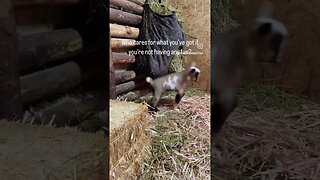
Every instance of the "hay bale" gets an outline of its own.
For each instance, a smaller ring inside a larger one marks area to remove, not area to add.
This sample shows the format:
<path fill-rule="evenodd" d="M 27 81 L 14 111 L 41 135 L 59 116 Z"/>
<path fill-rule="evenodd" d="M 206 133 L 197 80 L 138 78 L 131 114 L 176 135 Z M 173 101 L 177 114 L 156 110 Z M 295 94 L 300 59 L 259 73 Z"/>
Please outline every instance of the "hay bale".
<path fill-rule="evenodd" d="M 141 104 L 127 102 L 125 101 L 110 100 L 110 141 L 109 145 L 110 161 L 110 179 L 136 179 L 141 176 L 142 164 L 143 161 L 147 156 L 149 152 L 150 141 L 146 130 L 148 125 L 148 111 L 146 106 Z"/>

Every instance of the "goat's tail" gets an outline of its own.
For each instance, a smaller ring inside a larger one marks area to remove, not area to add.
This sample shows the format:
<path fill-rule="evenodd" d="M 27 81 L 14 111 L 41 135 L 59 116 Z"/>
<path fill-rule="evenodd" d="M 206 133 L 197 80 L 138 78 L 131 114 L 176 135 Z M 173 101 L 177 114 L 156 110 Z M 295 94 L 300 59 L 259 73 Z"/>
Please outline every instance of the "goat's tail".
<path fill-rule="evenodd" d="M 147 77 L 146 80 L 146 82 L 152 85 L 153 85 L 153 79 L 151 77 Z"/>

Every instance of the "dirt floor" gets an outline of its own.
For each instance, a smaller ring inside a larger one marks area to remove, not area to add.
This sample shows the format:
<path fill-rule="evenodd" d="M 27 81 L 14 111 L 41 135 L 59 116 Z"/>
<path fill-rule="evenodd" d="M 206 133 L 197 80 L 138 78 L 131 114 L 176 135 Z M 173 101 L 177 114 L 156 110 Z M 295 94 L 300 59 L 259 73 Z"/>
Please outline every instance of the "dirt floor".
<path fill-rule="evenodd" d="M 1 179 L 11 180 L 22 179 L 81 179 L 85 180 L 90 179 L 94 180 L 101 179 L 106 179 L 105 162 L 106 156 L 106 142 L 103 133 L 92 134 L 81 132 L 73 128 L 55 128 L 47 126 L 38 126 L 27 124 L 9 122 L 2 120 L 0 124 L 0 169 Z"/>

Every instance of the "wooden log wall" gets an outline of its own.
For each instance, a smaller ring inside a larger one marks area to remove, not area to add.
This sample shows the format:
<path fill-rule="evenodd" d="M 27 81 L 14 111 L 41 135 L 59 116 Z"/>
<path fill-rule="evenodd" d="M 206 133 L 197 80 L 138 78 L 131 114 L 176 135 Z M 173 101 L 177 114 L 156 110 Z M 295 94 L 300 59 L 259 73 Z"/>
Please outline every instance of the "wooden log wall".
<path fill-rule="evenodd" d="M 44 6 L 61 5 L 72 5 L 77 4 L 82 1 L 80 0 L 13 0 L 13 2 L 14 6 L 19 7 L 25 7 Z"/>
<path fill-rule="evenodd" d="M 143 1 L 137 0 L 110 0 L 110 25 L 109 23 L 110 30 L 110 34 L 111 38 L 110 43 L 112 52 L 110 56 L 111 61 L 110 66 L 110 84 L 116 87 L 110 89 L 110 96 L 115 98 L 116 96 L 130 91 L 136 88 L 137 84 L 135 81 L 136 73 L 129 68 L 121 69 L 117 69 L 117 67 L 128 67 L 128 65 L 135 63 L 135 58 L 133 55 L 129 55 L 127 51 L 135 49 L 135 42 L 139 35 L 139 28 L 141 24 L 142 20 L 143 8 Z"/>
<path fill-rule="evenodd" d="M 2 0 L 0 4 L 0 67 L 0 119 L 6 118 L 7 119 L 20 119 L 22 116 L 22 107 L 20 95 L 20 87 L 19 70 L 19 66 L 17 54 L 17 38 L 16 25 L 12 8 L 12 4 L 11 0 Z"/>
<path fill-rule="evenodd" d="M 104 63 L 103 55 L 101 59 L 102 64 L 95 55 L 101 53 L 96 51 L 105 49 L 96 47 L 90 47 L 91 44 L 97 45 L 88 41 L 87 33 L 79 32 L 83 29 L 76 30 L 75 28 L 84 27 L 89 18 L 82 14 L 83 21 L 77 21 L 73 24 L 65 24 L 67 28 L 61 27 L 61 24 L 56 24 L 51 27 L 51 22 L 59 22 L 60 15 L 55 18 L 55 13 L 47 15 L 53 19 L 48 20 L 44 18 L 43 24 L 50 24 L 50 28 L 43 25 L 39 26 L 39 22 L 33 21 L 34 15 L 48 8 L 52 9 L 57 7 L 59 13 L 61 9 L 65 10 L 65 6 L 70 7 L 81 8 L 74 12 L 82 12 L 83 9 L 90 11 L 95 11 L 86 6 L 78 6 L 76 5 L 88 1 L 86 0 L 2 0 L 0 8 L 0 100 L 1 104 L 0 111 L 0 119 L 5 118 L 11 120 L 17 120 L 21 119 L 23 110 L 23 105 L 31 103 L 57 93 L 64 93 L 69 90 L 75 88 L 87 78 L 94 79 L 98 71 L 106 72 L 101 66 L 105 67 Z M 90 65 L 84 66 L 82 61 L 78 61 L 83 54 L 96 58 L 90 60 Z M 140 12 L 141 8 L 136 8 L 132 4 L 122 4 L 118 2 L 113 3 L 130 9 L 136 12 Z M 137 33 L 137 29 L 129 29 L 127 34 L 131 34 L 128 38 L 136 37 Z M 97 29 L 102 29 L 98 21 L 90 28 Z M 117 26 L 116 27 L 120 33 L 116 38 L 120 37 L 124 30 Z M 124 59 L 132 63 L 132 56 Z M 115 47 L 119 47 L 119 41 L 115 41 Z M 105 14 L 99 16 L 104 22 Z M 76 13 L 72 17 L 80 17 Z M 21 24 L 21 19 L 30 21 L 25 21 Z M 92 52 L 92 56 L 88 55 L 88 52 Z M 23 73 L 25 69 L 32 69 Z M 95 51 L 89 51 L 91 49 L 98 49 Z M 107 22 L 102 23 L 107 27 Z M 30 17 L 24 17 L 28 13 Z M 116 88 L 114 84 L 114 92 L 116 92 Z M 21 13 L 18 16 L 17 10 Z M 101 31 L 105 32 L 106 28 Z M 124 62 L 121 58 L 119 61 Z"/>
<path fill-rule="evenodd" d="M 78 64 L 74 62 L 69 62 L 64 64 L 33 73 L 28 75 L 23 76 L 20 78 L 21 82 L 21 91 L 22 95 L 23 103 L 27 103 L 35 101 L 54 93 L 61 93 L 66 91 L 80 84 L 81 80 L 81 70 Z"/>
<path fill-rule="evenodd" d="M 18 45 L 20 69 L 25 69 L 46 64 L 50 62 L 68 58 L 68 57 L 72 57 L 80 53 L 82 46 L 82 39 L 80 34 L 76 31 L 72 29 L 62 29 L 51 32 L 38 33 L 30 35 L 25 36 L 21 36 L 17 39 L 19 40 Z"/>

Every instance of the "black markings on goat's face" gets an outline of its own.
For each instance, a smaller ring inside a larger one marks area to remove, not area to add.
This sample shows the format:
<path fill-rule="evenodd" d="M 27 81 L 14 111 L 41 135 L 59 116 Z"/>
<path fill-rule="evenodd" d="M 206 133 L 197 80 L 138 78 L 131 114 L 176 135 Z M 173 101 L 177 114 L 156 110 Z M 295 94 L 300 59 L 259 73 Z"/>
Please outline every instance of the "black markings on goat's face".
<path fill-rule="evenodd" d="M 200 69 L 199 69 L 195 67 L 190 67 L 190 72 L 192 77 L 193 77 L 195 81 L 199 81 L 199 77 L 201 72 Z"/>
<path fill-rule="evenodd" d="M 257 35 L 256 42 L 256 57 L 257 61 L 264 62 L 274 63 L 278 63 L 282 62 L 282 56 L 284 49 L 286 45 L 287 31 L 284 25 L 280 22 L 276 20 L 269 18 L 258 18 L 257 17 L 256 22 L 258 25 Z"/>

